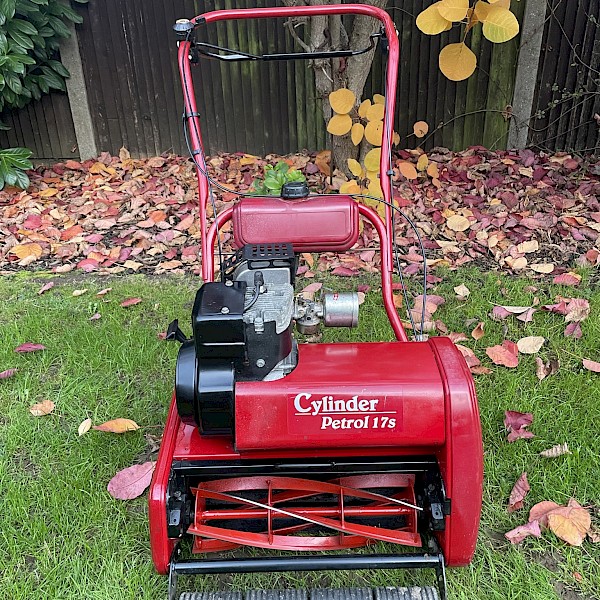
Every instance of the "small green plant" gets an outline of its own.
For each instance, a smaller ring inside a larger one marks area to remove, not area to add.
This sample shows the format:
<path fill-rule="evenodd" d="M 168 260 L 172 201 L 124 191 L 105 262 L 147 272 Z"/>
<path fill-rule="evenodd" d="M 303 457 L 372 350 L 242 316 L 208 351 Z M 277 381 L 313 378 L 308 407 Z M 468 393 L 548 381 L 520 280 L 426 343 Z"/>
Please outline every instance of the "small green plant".
<path fill-rule="evenodd" d="M 275 165 L 266 165 L 264 169 L 265 179 L 256 178 L 253 183 L 254 189 L 258 194 L 273 195 L 279 195 L 284 184 L 290 182 L 306 182 L 306 177 L 298 169 L 290 169 L 288 164 L 284 162 L 280 162 Z"/>
<path fill-rule="evenodd" d="M 0 190 L 4 189 L 5 185 L 14 186 L 25 189 L 29 186 L 29 178 L 25 171 L 34 168 L 29 158 L 33 152 L 25 148 L 11 148 L 0 150 Z"/>

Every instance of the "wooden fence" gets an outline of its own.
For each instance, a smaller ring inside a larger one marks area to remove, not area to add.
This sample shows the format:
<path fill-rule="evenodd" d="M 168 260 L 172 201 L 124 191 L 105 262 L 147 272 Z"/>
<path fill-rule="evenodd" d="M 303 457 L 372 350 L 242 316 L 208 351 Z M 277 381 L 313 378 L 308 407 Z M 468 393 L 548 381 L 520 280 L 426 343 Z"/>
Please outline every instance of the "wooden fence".
<path fill-rule="evenodd" d="M 181 91 L 176 61 L 176 41 L 171 28 L 176 19 L 219 8 L 277 5 L 277 0 L 91 0 L 87 5 L 77 5 L 85 22 L 76 28 L 97 150 L 117 153 L 123 145 L 135 156 L 149 156 L 168 151 L 185 153 L 181 119 Z M 400 33 L 401 51 L 396 122 L 402 146 L 413 147 L 417 142 L 411 132 L 414 121 L 428 121 L 431 134 L 420 144 L 462 149 L 473 144 L 494 148 L 505 148 L 519 52 L 520 38 L 496 46 L 481 37 L 481 28 L 476 28 L 469 43 L 478 58 L 478 70 L 467 82 L 450 82 L 438 71 L 438 52 L 446 43 L 459 41 L 459 28 L 438 36 L 424 36 L 415 26 L 415 16 L 433 0 L 390 0 L 388 7 Z M 307 61 L 226 64 L 205 60 L 193 70 L 207 152 L 244 151 L 256 154 L 287 153 L 306 148 L 313 150 L 325 148 L 328 142 L 312 71 Z M 598 124 L 593 116 L 600 111 L 598 72 L 600 68 L 600 8 L 598 0 L 549 0 L 534 105 L 541 118 L 533 119 L 530 143 L 550 149 L 566 149 L 592 152 L 599 149 Z M 66 95 L 54 94 L 7 117 L 14 130 L 0 134 L 0 146 L 24 145 L 33 149 L 36 157 L 46 159 L 77 156 L 75 134 Z M 209 42 L 251 52 L 298 50 L 286 30 L 269 19 L 260 21 L 220 23 L 206 28 Z M 383 91 L 383 57 L 377 52 L 365 94 Z M 523 17 L 526 1 L 512 2 L 519 21 Z"/>

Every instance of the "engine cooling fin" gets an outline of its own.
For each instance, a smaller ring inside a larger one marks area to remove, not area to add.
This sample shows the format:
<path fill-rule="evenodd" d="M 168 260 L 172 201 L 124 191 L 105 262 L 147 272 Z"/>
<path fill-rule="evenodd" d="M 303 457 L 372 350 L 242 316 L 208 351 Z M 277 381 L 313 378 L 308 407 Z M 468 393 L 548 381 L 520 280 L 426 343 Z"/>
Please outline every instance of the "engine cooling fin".
<path fill-rule="evenodd" d="M 414 487 L 415 477 L 411 474 L 393 474 L 380 473 L 337 478 L 329 481 L 276 476 L 257 476 L 223 479 L 200 483 L 192 492 L 195 497 L 194 521 L 187 531 L 194 536 L 193 553 L 222 551 L 245 545 L 270 549 L 304 551 L 335 550 L 364 546 L 379 540 L 414 547 L 421 547 L 421 538 L 417 531 L 417 512 L 422 509 L 416 505 Z"/>
<path fill-rule="evenodd" d="M 320 589 L 256 590 L 249 590 L 245 592 L 185 592 L 180 595 L 179 600 L 440 600 L 437 589 L 433 587 L 422 587 L 415 586 L 409 587 L 355 588 L 331 589 Z"/>

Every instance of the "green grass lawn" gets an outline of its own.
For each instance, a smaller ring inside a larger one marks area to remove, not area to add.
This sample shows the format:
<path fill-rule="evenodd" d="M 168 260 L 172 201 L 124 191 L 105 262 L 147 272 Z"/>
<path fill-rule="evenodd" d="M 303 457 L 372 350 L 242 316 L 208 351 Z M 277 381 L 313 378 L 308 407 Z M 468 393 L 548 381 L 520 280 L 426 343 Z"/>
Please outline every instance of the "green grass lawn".
<path fill-rule="evenodd" d="M 152 445 L 147 436 L 160 436 L 170 398 L 177 347 L 156 338 L 174 316 L 187 325 L 197 281 L 191 278 L 131 277 L 124 278 L 54 277 L 57 286 L 40 297 L 36 292 L 47 279 L 28 275 L 0 279 L 0 371 L 18 367 L 17 375 L 0 383 L 0 599 L 165 599 L 167 580 L 154 573 L 149 552 L 146 497 L 126 502 L 113 500 L 106 491 L 107 482 L 120 469 L 148 458 Z M 537 292 L 524 290 L 533 282 L 507 275 L 464 269 L 443 274 L 443 281 L 433 291 L 448 300 L 435 314 L 453 331 L 471 332 L 470 319 L 486 321 L 486 333 L 482 340 L 466 342 L 494 373 L 477 377 L 485 450 L 485 494 L 478 548 L 472 566 L 448 572 L 451 599 L 508 599 L 600 598 L 600 545 L 587 542 L 580 548 L 569 547 L 549 533 L 513 548 L 502 534 L 527 520 L 528 507 L 546 498 L 563 504 L 573 495 L 583 505 L 600 505 L 600 375 L 583 370 L 581 358 L 600 360 L 600 289 L 590 284 L 588 272 L 578 290 L 536 282 Z M 433 579 L 422 573 L 348 573 L 241 576 L 191 583 L 216 587 L 389 585 Z M 493 304 L 530 305 L 537 296 L 542 304 L 552 302 L 557 294 L 589 298 L 593 312 L 583 324 L 583 339 L 564 338 L 564 317 L 539 311 L 531 324 L 524 324 L 512 317 L 497 323 L 489 317 Z M 530 334 L 548 338 L 539 356 L 557 355 L 562 363 L 558 374 L 538 382 L 533 356 L 522 356 L 518 369 L 492 367 L 484 350 L 506 338 L 514 341 Z M 375 291 L 370 291 L 362 311 L 358 330 L 326 331 L 325 340 L 391 340 L 391 332 Z M 502 422 L 506 409 L 534 412 L 534 439 L 507 444 Z M 92 431 L 78 438 L 77 427 L 88 416 L 96 423 L 118 417 L 129 417 L 141 425 L 141 430 L 120 435 Z M 505 506 L 512 486 L 522 471 L 527 471 L 531 489 L 523 510 L 509 515 Z M 52 415 L 36 418 L 28 412 L 29 405 L 51 398 L 57 406 Z M 555 459 L 541 459 L 539 451 L 567 441 L 572 454 Z M 12 350 L 23 342 L 43 343 L 47 350 L 21 356 Z M 466 302 L 456 300 L 452 287 L 464 282 L 473 292 Z M 139 305 L 123 309 L 119 303 L 130 296 L 144 299 Z M 114 288 L 102 299 L 94 295 L 103 287 Z M 89 288 L 85 295 L 72 297 L 73 289 Z M 355 286 L 356 280 L 340 280 L 341 287 Z M 95 312 L 102 313 L 100 321 L 88 321 Z"/>

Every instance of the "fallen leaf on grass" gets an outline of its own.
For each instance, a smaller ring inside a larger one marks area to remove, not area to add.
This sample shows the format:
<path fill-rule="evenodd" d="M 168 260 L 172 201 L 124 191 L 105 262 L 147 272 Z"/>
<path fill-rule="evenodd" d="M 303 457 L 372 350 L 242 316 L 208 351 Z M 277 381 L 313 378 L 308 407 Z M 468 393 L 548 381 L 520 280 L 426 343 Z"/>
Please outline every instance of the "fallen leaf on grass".
<path fill-rule="evenodd" d="M 577 286 L 581 281 L 582 277 L 577 274 L 572 272 L 568 272 L 554 277 L 553 282 L 555 284 L 569 286 Z"/>
<path fill-rule="evenodd" d="M 505 415 L 504 424 L 509 433 L 507 440 L 512 443 L 518 439 L 526 439 L 534 437 L 534 434 L 526 429 L 533 421 L 533 415 L 530 413 L 523 413 L 516 411 L 505 411 Z"/>
<path fill-rule="evenodd" d="M 509 532 L 505 533 L 505 537 L 513 544 L 518 544 L 522 542 L 526 537 L 530 536 L 541 537 L 541 532 L 540 527 L 538 521 L 533 521 L 523 525 L 519 526 Z"/>
<path fill-rule="evenodd" d="M 305 287 L 301 292 L 301 295 L 308 300 L 313 300 L 317 291 L 321 290 L 323 284 L 319 282 L 313 282 Z"/>
<path fill-rule="evenodd" d="M 30 407 L 29 410 L 32 415 L 37 417 L 44 416 L 50 414 L 54 410 L 55 406 L 54 402 L 50 400 L 46 400 L 35 404 Z"/>
<path fill-rule="evenodd" d="M 556 458 L 566 454 L 571 454 L 567 443 L 563 443 L 565 444 L 560 444 L 556 445 L 549 449 L 540 452 L 540 456 L 547 458 Z"/>
<path fill-rule="evenodd" d="M 588 359 L 583 359 L 583 366 L 588 370 L 596 373 L 600 373 L 600 362 L 593 361 Z"/>
<path fill-rule="evenodd" d="M 12 368 L 6 370 L 2 372 L 0 372 L 0 379 L 7 379 L 13 376 L 17 373 L 17 369 L 16 368 Z"/>
<path fill-rule="evenodd" d="M 79 425 L 78 430 L 78 435 L 81 436 L 88 432 L 92 426 L 92 422 L 91 418 L 87 418 Z"/>
<path fill-rule="evenodd" d="M 36 351 L 45 350 L 46 348 L 42 344 L 30 343 L 24 343 L 13 350 L 18 353 L 27 353 Z"/>
<path fill-rule="evenodd" d="M 543 501 L 536 504 L 530 509 L 529 518 L 528 517 L 529 522 L 535 521 L 539 523 L 542 528 L 548 527 L 548 514 L 555 509 L 560 508 L 560 505 L 552 501 Z"/>
<path fill-rule="evenodd" d="M 78 297 L 88 292 L 88 289 L 80 289 L 72 291 L 72 295 L 74 297 Z"/>
<path fill-rule="evenodd" d="M 138 304 L 138 303 L 142 302 L 142 298 L 130 298 L 121 302 L 120 306 L 125 307 L 127 307 Z"/>
<path fill-rule="evenodd" d="M 471 336 L 476 340 L 477 340 L 481 339 L 484 335 L 484 331 L 485 323 L 483 322 L 479 322 L 477 326 L 475 327 L 471 333 Z"/>
<path fill-rule="evenodd" d="M 460 344 L 455 344 L 457 348 L 463 356 L 469 368 L 472 369 L 472 368 L 481 365 L 479 360 L 471 349 L 467 347 Z"/>
<path fill-rule="evenodd" d="M 459 342 L 464 341 L 468 341 L 468 337 L 463 333 L 450 332 L 448 336 L 452 342 L 456 344 Z"/>
<path fill-rule="evenodd" d="M 523 472 L 513 487 L 509 497 L 508 512 L 510 513 L 523 508 L 523 501 L 525 497 L 530 490 L 530 487 L 527 478 L 527 473 Z"/>
<path fill-rule="evenodd" d="M 145 463 L 131 466 L 120 471 L 112 478 L 108 484 L 107 489 L 111 496 L 117 499 L 126 500 L 137 498 L 144 492 L 151 482 L 152 476 L 156 463 L 155 461 L 150 461 Z"/>
<path fill-rule="evenodd" d="M 103 296 L 107 294 L 111 291 L 112 291 L 112 288 L 105 288 L 97 293 L 96 296 Z"/>
<path fill-rule="evenodd" d="M 44 294 L 47 291 L 53 288 L 55 284 L 54 283 L 52 280 L 44 285 L 38 290 L 37 294 L 40 295 Z"/>
<path fill-rule="evenodd" d="M 100 425 L 94 426 L 93 425 L 93 429 L 106 432 L 110 432 L 119 434 L 124 433 L 128 431 L 133 431 L 139 429 L 139 425 L 132 420 L 123 418 L 118 418 L 113 420 L 108 421 Z"/>
<path fill-rule="evenodd" d="M 478 375 L 491 374 L 493 371 L 489 368 L 482 365 L 471 366 L 470 369 L 471 373 Z"/>
<path fill-rule="evenodd" d="M 459 300 L 465 300 L 470 295 L 470 291 L 468 287 L 467 288 L 464 284 L 460 284 L 460 285 L 453 288 Z"/>
<path fill-rule="evenodd" d="M 551 511 L 548 515 L 548 525 L 551 531 L 558 537 L 567 543 L 573 546 L 581 546 L 591 526 L 591 518 L 589 512 L 573 499 L 571 499 L 566 507 L 561 507 Z"/>
<path fill-rule="evenodd" d="M 546 363 L 540 358 L 536 356 L 536 374 L 539 380 L 543 380 L 546 376 L 552 375 L 558 372 L 559 366 L 559 359 L 551 359 Z"/>
<path fill-rule="evenodd" d="M 100 319 L 101 318 L 101 314 L 100 313 L 96 313 L 90 317 L 89 320 L 91 321 L 95 321 Z"/>
<path fill-rule="evenodd" d="M 565 328 L 564 335 L 566 337 L 572 337 L 575 339 L 579 339 L 582 337 L 583 333 L 579 322 L 572 322 Z"/>
<path fill-rule="evenodd" d="M 530 267 L 533 271 L 544 274 L 551 274 L 555 267 L 555 265 L 551 263 L 537 263 L 539 264 L 534 264 L 530 265 Z"/>
<path fill-rule="evenodd" d="M 512 352 L 504 345 L 498 345 L 486 348 L 486 353 L 494 364 L 504 366 L 508 368 L 514 368 L 518 366 L 519 362 L 518 356 Z"/>
<path fill-rule="evenodd" d="M 538 352 L 541 348 L 545 341 L 545 338 L 540 336 L 528 336 L 530 337 L 521 338 L 517 343 L 518 350 L 523 354 L 534 354 Z"/>

